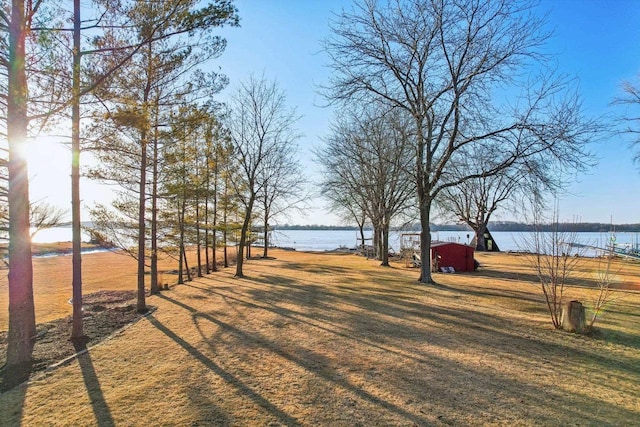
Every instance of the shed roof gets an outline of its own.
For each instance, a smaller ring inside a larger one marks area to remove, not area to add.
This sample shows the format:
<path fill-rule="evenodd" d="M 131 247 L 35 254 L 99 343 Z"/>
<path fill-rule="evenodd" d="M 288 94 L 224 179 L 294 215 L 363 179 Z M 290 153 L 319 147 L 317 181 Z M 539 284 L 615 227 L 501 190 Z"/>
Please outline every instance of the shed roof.
<path fill-rule="evenodd" d="M 450 245 L 460 246 L 465 247 L 469 247 L 473 248 L 473 247 L 468 245 L 454 242 L 448 242 L 436 241 L 431 243 L 431 247 L 438 247 Z"/>

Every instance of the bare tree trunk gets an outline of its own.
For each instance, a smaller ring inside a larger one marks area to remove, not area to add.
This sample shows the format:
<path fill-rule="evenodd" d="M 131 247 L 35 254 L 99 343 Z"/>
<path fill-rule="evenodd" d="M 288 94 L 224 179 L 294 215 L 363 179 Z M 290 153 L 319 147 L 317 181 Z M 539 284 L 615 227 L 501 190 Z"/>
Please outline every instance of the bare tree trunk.
<path fill-rule="evenodd" d="M 179 250 L 178 271 L 178 279 L 177 284 L 184 284 L 183 267 L 183 249 L 182 245 L 180 245 Z"/>
<path fill-rule="evenodd" d="M 420 248 L 420 254 L 422 262 L 421 265 L 421 272 L 419 280 L 422 283 L 434 283 L 431 273 L 431 251 L 430 216 L 430 200 L 426 203 L 421 203 L 420 208 L 421 231 Z M 427 203 L 427 207 L 423 206 Z"/>
<path fill-rule="evenodd" d="M 179 227 L 179 231 L 180 235 L 179 240 L 179 257 L 178 280 L 178 284 L 184 284 L 184 277 L 183 273 L 184 269 L 184 260 L 186 260 L 186 256 L 184 253 L 184 236 L 185 232 L 184 227 L 186 203 L 183 196 L 183 200 L 180 202 Z"/>
<path fill-rule="evenodd" d="M 141 154 L 139 192 L 139 208 L 138 225 L 139 229 L 138 242 L 137 294 L 137 311 L 143 313 L 147 311 L 145 299 L 145 268 L 146 220 L 145 216 L 146 200 L 146 161 L 147 156 L 146 131 L 142 131 L 141 136 Z"/>
<path fill-rule="evenodd" d="M 158 169 L 157 165 L 158 161 L 158 144 L 157 137 L 154 137 L 153 169 L 151 202 L 152 217 L 151 218 L 151 258 L 150 262 L 151 274 L 151 280 L 150 291 L 151 295 L 159 294 L 158 275 L 157 223 L 157 197 L 158 175 Z"/>
<path fill-rule="evenodd" d="M 380 237 L 380 228 L 377 222 L 378 221 L 375 221 L 373 227 L 372 246 L 375 251 L 374 255 L 376 259 L 380 259 L 380 249 L 379 245 L 380 241 L 379 235 Z"/>
<path fill-rule="evenodd" d="M 225 268 L 229 267 L 228 258 L 227 236 L 227 232 L 226 227 L 223 232 L 223 245 L 224 243 L 223 250 L 223 260 L 224 264 L 223 264 Z"/>
<path fill-rule="evenodd" d="M 184 247 L 184 243 L 183 242 L 181 248 L 184 259 L 184 265 L 187 275 L 187 281 L 193 281 L 190 269 L 188 263 L 185 246 Z"/>
<path fill-rule="evenodd" d="M 74 32 L 73 37 L 74 41 L 72 83 L 72 160 L 71 171 L 72 225 L 72 325 L 71 340 L 81 340 L 84 335 L 82 309 L 83 302 L 82 289 L 81 244 L 80 181 L 80 122 L 80 67 L 81 63 L 80 44 L 80 27 L 81 23 L 80 0 L 74 0 Z"/>
<path fill-rule="evenodd" d="M 381 238 L 382 244 L 381 243 L 382 250 L 382 261 L 381 266 L 389 266 L 389 224 L 385 221 L 382 227 L 382 240 Z"/>
<path fill-rule="evenodd" d="M 263 241 L 264 243 L 263 258 L 267 258 L 268 256 L 268 242 L 269 244 L 268 237 L 268 230 L 269 226 L 266 215 L 265 217 L 264 228 L 264 234 Z"/>
<path fill-rule="evenodd" d="M 33 291 L 33 277 L 29 215 L 29 190 L 27 162 L 21 153 L 25 153 L 23 147 L 27 142 L 27 83 L 25 67 L 25 41 L 28 30 L 25 15 L 24 1 L 12 0 L 11 21 L 9 27 L 9 54 L 8 81 L 7 116 L 7 138 L 9 143 L 8 184 L 9 224 L 9 272 L 8 276 L 9 294 L 9 320 L 6 368 L 22 372 L 24 368 L 30 367 L 36 330 Z M 28 368 L 26 372 L 28 378 Z"/>
<path fill-rule="evenodd" d="M 243 270 L 243 263 L 244 251 L 247 244 L 248 239 L 247 238 L 250 226 L 252 209 L 255 198 L 255 196 L 251 196 L 248 205 L 246 209 L 243 223 L 240 236 L 240 241 L 238 247 L 238 254 L 236 262 L 236 270 L 235 277 L 244 277 Z"/>
<path fill-rule="evenodd" d="M 211 263 L 211 271 L 214 272 L 218 271 L 217 262 L 217 229 L 216 231 L 217 223 L 217 196 L 214 195 L 214 208 L 213 227 L 211 233 L 211 246 L 212 250 Z"/>
<path fill-rule="evenodd" d="M 206 187 L 204 205 L 205 213 L 204 211 L 205 226 L 205 235 L 204 239 L 205 245 L 205 271 L 207 275 L 211 272 L 210 264 L 209 251 L 209 242 L 210 244 L 209 235 L 209 208 L 208 210 L 209 202 L 209 187 L 210 185 L 208 160 L 207 158 L 206 176 L 206 180 L 205 189 Z"/>
<path fill-rule="evenodd" d="M 196 238 L 197 246 L 196 244 L 197 250 L 197 277 L 202 277 L 202 270 L 201 249 L 201 245 L 200 224 L 199 201 L 199 197 L 196 197 Z"/>
<path fill-rule="evenodd" d="M 217 262 L 217 253 L 216 255 L 217 247 L 217 234 L 215 228 L 212 230 L 211 239 L 212 254 L 211 261 L 211 271 L 214 272 L 218 271 Z"/>

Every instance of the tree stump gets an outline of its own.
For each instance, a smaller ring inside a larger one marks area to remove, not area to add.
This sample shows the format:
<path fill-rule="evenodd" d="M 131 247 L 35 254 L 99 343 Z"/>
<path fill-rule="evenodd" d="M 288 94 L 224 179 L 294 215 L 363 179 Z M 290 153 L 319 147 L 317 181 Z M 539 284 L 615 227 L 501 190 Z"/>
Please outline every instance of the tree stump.
<path fill-rule="evenodd" d="M 584 333 L 586 329 L 586 322 L 585 309 L 581 302 L 577 301 L 570 301 L 565 304 L 562 311 L 561 326 L 566 331 L 578 333 Z"/>

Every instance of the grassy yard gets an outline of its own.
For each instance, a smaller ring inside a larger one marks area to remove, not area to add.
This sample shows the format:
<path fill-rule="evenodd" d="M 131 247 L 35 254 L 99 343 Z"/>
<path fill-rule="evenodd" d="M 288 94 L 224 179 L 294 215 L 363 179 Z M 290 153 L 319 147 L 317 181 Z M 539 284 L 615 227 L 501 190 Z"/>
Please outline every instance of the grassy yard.
<path fill-rule="evenodd" d="M 435 274 L 438 285 L 427 286 L 416 283 L 417 271 L 397 262 L 392 269 L 379 267 L 377 262 L 352 255 L 272 251 L 275 259 L 251 260 L 245 266 L 246 279 L 233 278 L 233 269 L 222 270 L 148 299 L 158 310 L 73 361 L 0 395 L 0 425 L 165 425 L 170 426 L 241 425 L 343 426 L 366 425 L 636 425 L 640 419 L 640 264 L 619 261 L 614 268 L 621 289 L 602 315 L 597 333 L 589 337 L 553 330 L 538 286 L 522 255 L 479 253 L 480 271 L 467 274 Z M 133 270 L 111 267 L 121 258 L 111 253 L 93 262 L 86 256 L 87 271 L 102 277 L 101 289 L 133 282 Z M 595 274 L 603 267 L 594 260 L 585 260 L 567 296 L 591 306 Z M 60 286 L 53 280 L 48 287 Z"/>

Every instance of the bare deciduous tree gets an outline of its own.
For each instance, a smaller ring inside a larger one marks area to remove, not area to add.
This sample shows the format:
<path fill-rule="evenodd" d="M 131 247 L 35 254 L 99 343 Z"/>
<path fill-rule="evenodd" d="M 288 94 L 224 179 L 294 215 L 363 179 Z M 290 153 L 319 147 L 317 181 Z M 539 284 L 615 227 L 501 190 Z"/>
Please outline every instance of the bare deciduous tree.
<path fill-rule="evenodd" d="M 364 212 L 374 225 L 374 245 L 383 266 L 388 266 L 389 232 L 393 219 L 414 205 L 415 180 L 411 172 L 414 161 L 413 146 L 409 139 L 407 121 L 398 110 L 386 111 L 375 106 L 369 106 L 360 111 L 352 106 L 351 113 L 345 112 L 333 127 L 331 136 L 326 140 L 326 146 L 316 152 L 319 161 L 324 168 L 322 188 L 325 196 L 347 209 L 353 214 Z M 360 224 L 358 216 L 352 215 Z"/>
<path fill-rule="evenodd" d="M 305 187 L 307 182 L 297 158 L 297 145 L 289 144 L 281 147 L 280 155 L 272 157 L 266 160 L 259 176 L 261 190 L 258 195 L 263 231 L 263 257 L 268 258 L 270 221 L 278 217 L 285 217 L 291 211 L 300 211 L 301 205 L 308 197 Z"/>
<path fill-rule="evenodd" d="M 252 76 L 248 81 L 241 84 L 232 99 L 227 121 L 239 173 L 231 183 L 237 196 L 243 207 L 243 220 L 238 247 L 238 257 L 236 267 L 236 277 L 243 277 L 243 256 L 254 215 L 254 206 L 258 196 L 264 189 L 266 182 L 263 178 L 267 167 L 288 151 L 288 146 L 294 143 L 298 136 L 293 127 L 298 118 L 296 111 L 287 107 L 285 94 L 279 88 L 275 81 L 267 81 L 264 77 L 258 78 Z M 282 160 L 290 160 L 287 156 Z"/>
<path fill-rule="evenodd" d="M 632 136 L 632 140 L 631 144 L 636 147 L 640 145 L 640 74 L 638 74 L 635 82 L 629 81 L 623 82 L 622 87 L 623 94 L 613 101 L 616 104 L 628 106 L 631 110 L 626 112 L 624 117 L 622 119 L 626 126 L 624 131 Z M 637 151 L 634 158 L 636 162 L 640 161 L 640 151 Z"/>
<path fill-rule="evenodd" d="M 613 251 L 613 245 L 611 245 L 610 249 L 600 260 L 599 268 L 596 275 L 596 286 L 597 284 L 596 296 L 593 302 L 593 306 L 591 316 L 587 326 L 587 331 L 593 331 L 595 323 L 607 304 L 614 300 L 614 286 L 616 282 L 616 271 L 614 271 L 614 263 L 615 255 Z"/>
<path fill-rule="evenodd" d="M 578 244 L 578 238 L 575 231 L 564 231 L 560 228 L 558 208 L 556 203 L 550 225 L 552 231 L 542 231 L 544 218 L 539 208 L 534 210 L 534 223 L 536 230 L 527 239 L 520 242 L 518 247 L 526 253 L 527 261 L 535 271 L 540 283 L 550 317 L 554 328 L 558 329 L 562 328 L 562 314 L 565 288 L 569 279 L 574 275 L 581 260 L 584 251 Z M 571 247 L 578 248 L 578 252 L 573 256 L 569 253 Z"/>
<path fill-rule="evenodd" d="M 351 103 L 354 98 L 366 101 L 375 99 L 402 110 L 413 119 L 413 146 L 416 154 L 415 179 L 422 231 L 421 246 L 422 265 L 420 281 L 432 282 L 430 263 L 430 228 L 431 208 L 439 192 L 469 179 L 495 174 L 519 160 L 547 150 L 553 156 L 573 155 L 582 150 L 585 136 L 577 127 L 579 109 L 569 108 L 574 99 L 562 96 L 568 83 L 558 78 L 521 79 L 545 65 L 540 50 L 548 36 L 543 27 L 544 21 L 534 13 L 534 3 L 530 1 L 510 1 L 482 2 L 467 0 L 455 2 L 416 0 L 360 0 L 351 11 L 344 11 L 332 26 L 333 37 L 324 42 L 335 74 L 324 93 L 331 102 Z M 469 151 L 469 146 L 480 152 L 493 153 L 496 158 L 489 169 L 478 163 L 461 175 L 452 174 Z"/>

